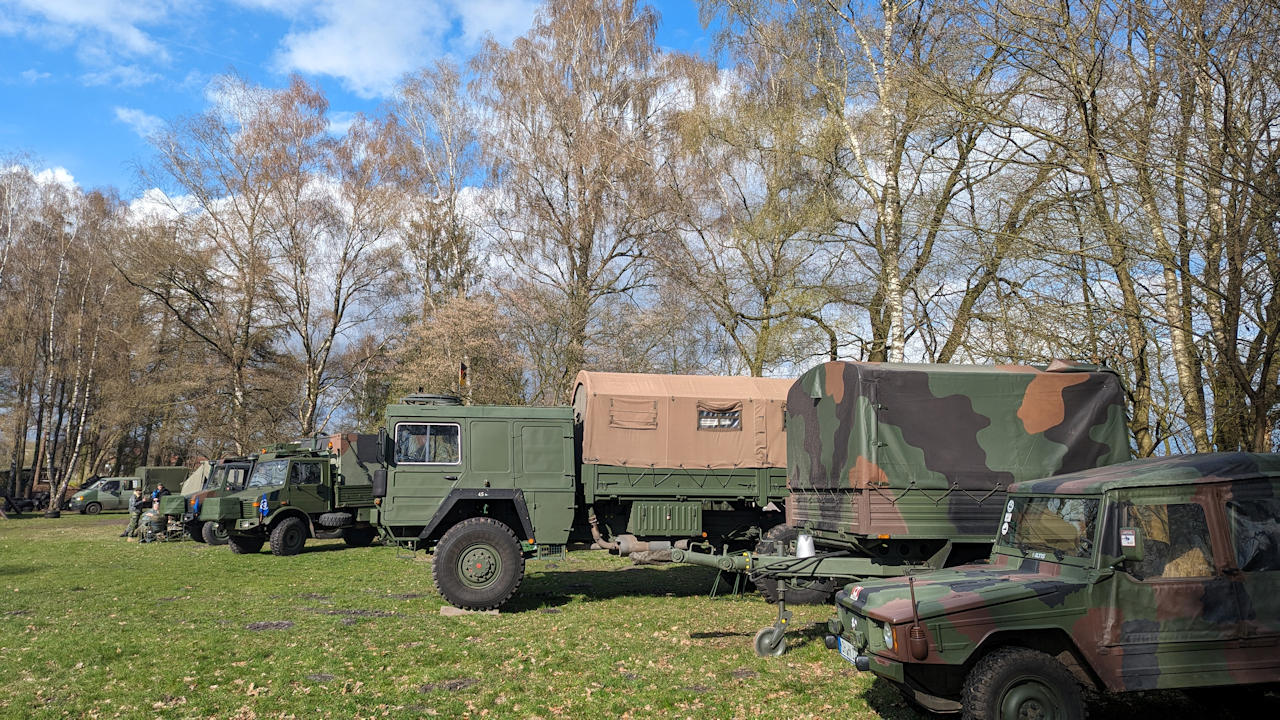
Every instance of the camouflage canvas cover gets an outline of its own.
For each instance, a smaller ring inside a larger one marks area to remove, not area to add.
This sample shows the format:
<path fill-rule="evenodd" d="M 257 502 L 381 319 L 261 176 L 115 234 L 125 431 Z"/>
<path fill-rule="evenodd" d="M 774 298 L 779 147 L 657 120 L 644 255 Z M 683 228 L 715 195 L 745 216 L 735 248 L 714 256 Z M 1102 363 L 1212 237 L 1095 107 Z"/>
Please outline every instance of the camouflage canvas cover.
<path fill-rule="evenodd" d="M 1129 458 L 1124 396 L 1118 376 L 1111 371 L 1059 362 L 1047 367 L 829 362 L 805 372 L 792 386 L 787 396 L 788 522 L 814 531 L 879 536 L 990 540 L 1003 495 L 1012 483 L 1124 461 Z"/>
<path fill-rule="evenodd" d="M 581 427 L 583 463 L 628 467 L 689 468 L 716 469 L 786 467 L 784 407 L 792 379 L 590 372 L 582 371 L 576 377 L 573 404 L 575 422 Z"/>

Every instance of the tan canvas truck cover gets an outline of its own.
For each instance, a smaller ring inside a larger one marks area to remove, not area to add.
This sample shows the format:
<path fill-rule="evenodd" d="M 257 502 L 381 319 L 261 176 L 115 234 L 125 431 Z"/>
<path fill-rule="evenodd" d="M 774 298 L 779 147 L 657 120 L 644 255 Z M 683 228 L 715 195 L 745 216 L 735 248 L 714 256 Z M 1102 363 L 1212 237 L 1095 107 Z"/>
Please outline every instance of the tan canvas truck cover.
<path fill-rule="evenodd" d="M 630 467 L 730 469 L 728 468 L 786 468 L 786 444 L 784 422 L 786 396 L 794 380 L 765 378 L 592 372 L 582 371 L 576 376 L 573 405 L 575 417 L 582 434 L 582 459 L 584 463 Z"/>
<path fill-rule="evenodd" d="M 212 468 L 212 463 L 208 461 L 202 461 L 187 477 L 182 484 L 179 493 L 184 496 L 193 494 L 200 491 L 203 487 L 203 484 L 210 473 Z"/>

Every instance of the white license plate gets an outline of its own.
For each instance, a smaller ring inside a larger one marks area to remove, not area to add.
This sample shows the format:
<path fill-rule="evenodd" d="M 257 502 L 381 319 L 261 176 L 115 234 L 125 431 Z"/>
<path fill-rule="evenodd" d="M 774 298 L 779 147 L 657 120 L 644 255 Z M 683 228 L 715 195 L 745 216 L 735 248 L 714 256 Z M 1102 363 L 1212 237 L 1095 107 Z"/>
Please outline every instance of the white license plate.
<path fill-rule="evenodd" d="M 837 637 L 839 652 L 841 656 L 850 662 L 856 664 L 857 651 L 853 644 L 841 637 Z"/>

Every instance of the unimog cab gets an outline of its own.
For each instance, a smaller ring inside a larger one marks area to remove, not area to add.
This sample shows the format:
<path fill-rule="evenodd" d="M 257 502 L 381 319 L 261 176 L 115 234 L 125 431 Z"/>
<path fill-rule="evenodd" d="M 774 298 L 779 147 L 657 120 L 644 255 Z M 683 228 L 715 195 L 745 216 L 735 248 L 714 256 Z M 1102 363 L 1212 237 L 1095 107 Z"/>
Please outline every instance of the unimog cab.
<path fill-rule="evenodd" d="M 227 545 L 227 536 L 216 521 L 201 519 L 200 514 L 205 501 L 220 494 L 238 492 L 244 489 L 254 463 L 254 456 L 226 457 L 204 468 L 204 472 L 191 474 L 181 488 L 181 494 L 172 494 L 161 498 L 159 512 L 168 518 L 171 524 L 178 526 L 186 536 L 193 540 L 214 545 Z"/>
<path fill-rule="evenodd" d="M 257 553 L 268 541 L 274 555 L 294 555 L 301 551 L 307 538 L 331 539 L 341 537 L 351 546 L 367 546 L 377 538 L 377 530 L 369 523 L 372 504 L 369 462 L 376 464 L 381 458 L 378 436 L 349 433 L 264 449 L 257 457 L 244 490 L 203 499 L 199 518 L 216 522 L 228 536 L 228 544 L 234 554 Z"/>
<path fill-rule="evenodd" d="M 68 509 L 77 510 L 82 514 L 96 514 L 104 510 L 128 510 L 129 498 L 135 487 L 141 487 L 148 496 L 161 484 L 165 484 L 167 488 L 177 488 L 191 471 L 186 467 L 164 466 L 144 466 L 136 469 L 133 476 L 104 478 L 90 487 L 75 493 Z"/>
<path fill-rule="evenodd" d="M 1280 454 L 1221 453 L 1142 460 L 1013 485 L 998 520 L 992 554 L 987 561 L 905 577 L 857 582 L 836 594 L 838 616 L 830 622 L 826 643 L 861 670 L 872 672 L 899 687 L 908 699 L 936 712 L 963 711 L 969 718 L 1083 718 L 1082 688 L 1112 692 L 1280 682 Z"/>

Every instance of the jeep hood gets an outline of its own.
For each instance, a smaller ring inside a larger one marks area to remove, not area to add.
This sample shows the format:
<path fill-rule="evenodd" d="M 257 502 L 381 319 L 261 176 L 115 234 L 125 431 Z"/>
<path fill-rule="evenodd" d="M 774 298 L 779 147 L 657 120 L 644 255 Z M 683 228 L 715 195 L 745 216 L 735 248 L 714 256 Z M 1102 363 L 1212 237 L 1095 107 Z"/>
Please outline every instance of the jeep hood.
<path fill-rule="evenodd" d="M 915 594 L 920 620 L 1039 597 L 1050 606 L 1058 605 L 1069 595 L 1083 588 L 1087 583 L 1077 575 L 1063 576 L 1056 573 L 1058 567 L 1043 568 L 1033 561 L 1028 569 L 979 565 L 970 565 L 915 575 Z M 836 600 L 839 605 L 860 614 L 891 623 L 909 622 L 913 616 L 908 577 L 854 583 L 837 593 Z"/>

